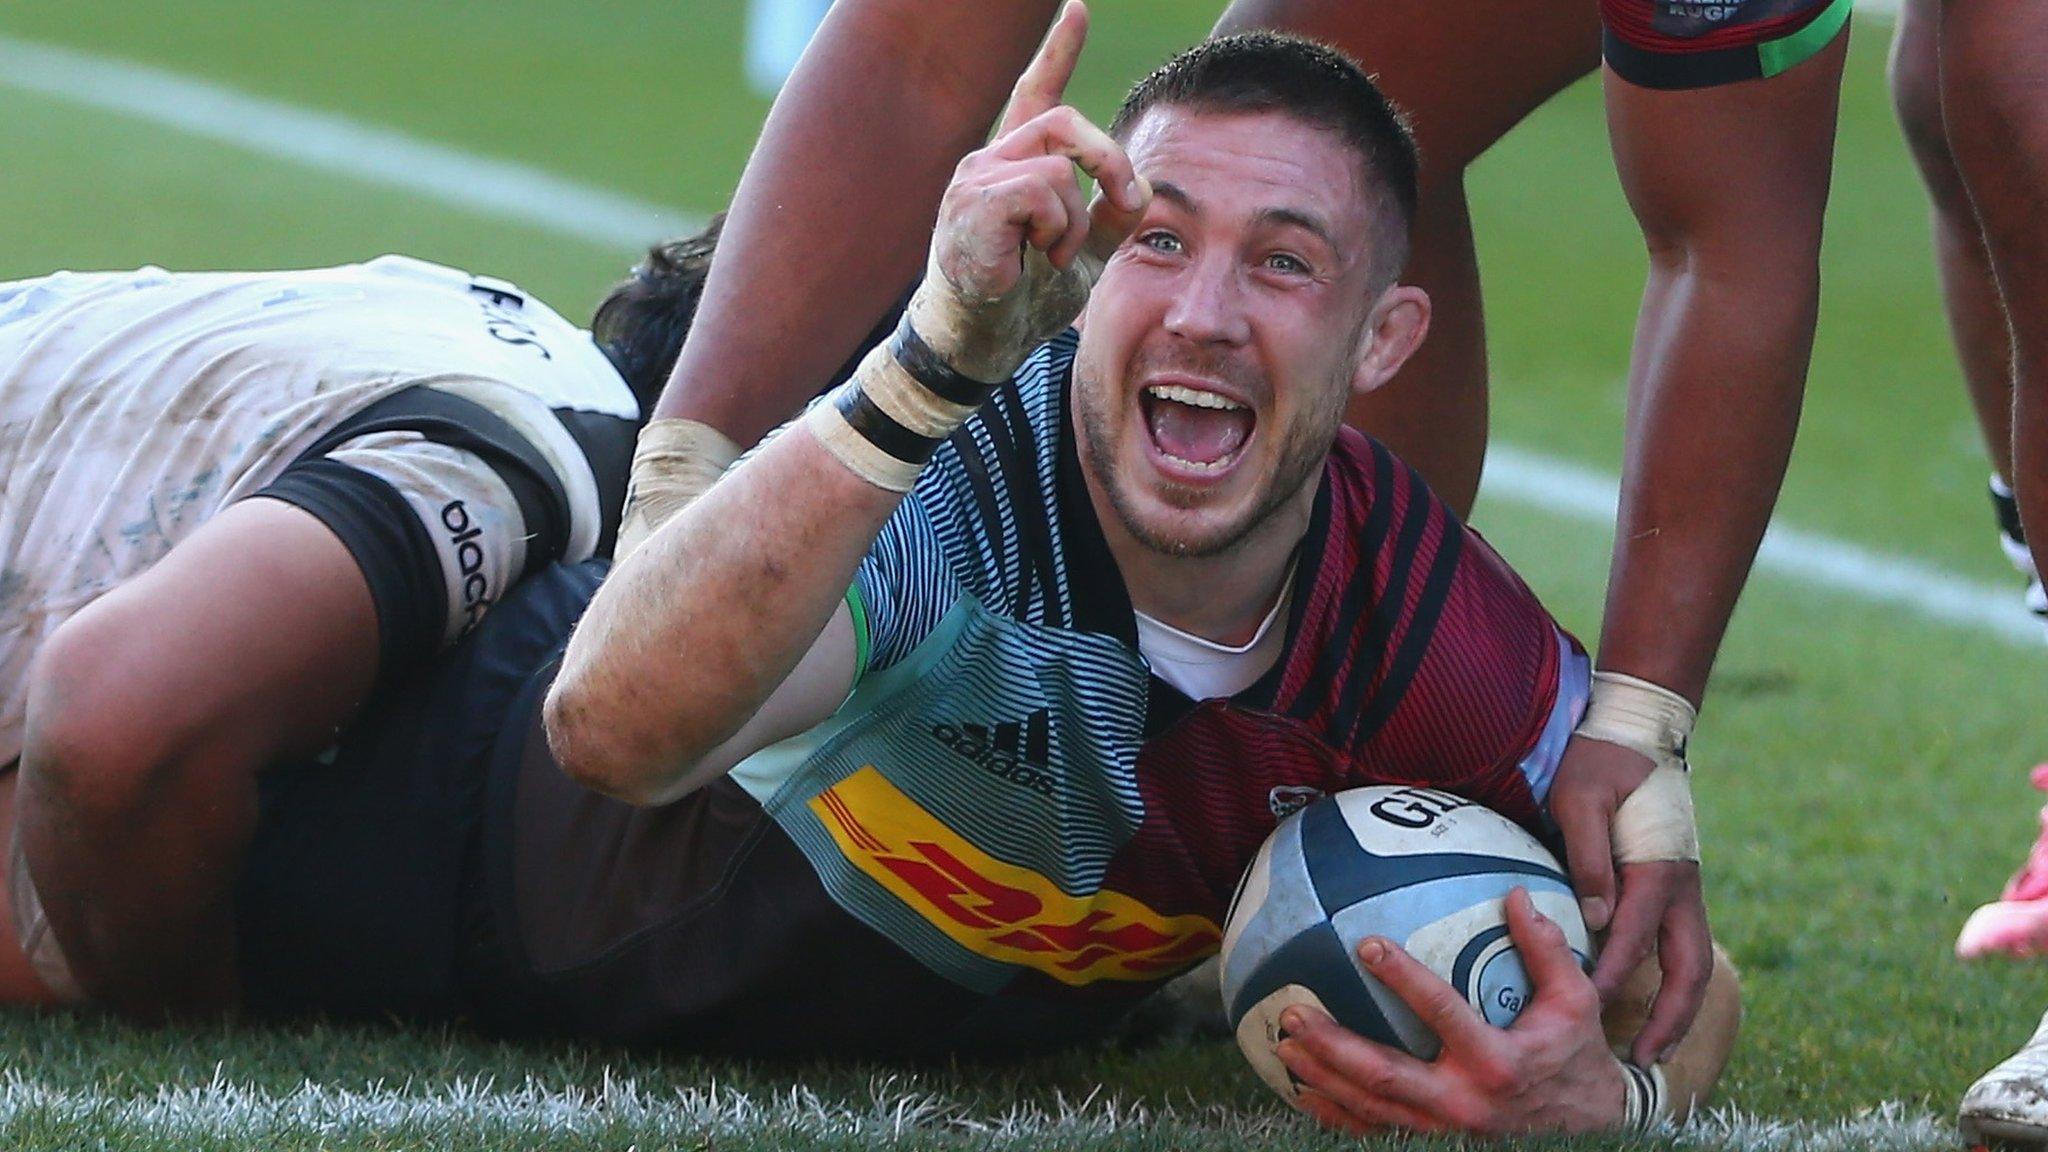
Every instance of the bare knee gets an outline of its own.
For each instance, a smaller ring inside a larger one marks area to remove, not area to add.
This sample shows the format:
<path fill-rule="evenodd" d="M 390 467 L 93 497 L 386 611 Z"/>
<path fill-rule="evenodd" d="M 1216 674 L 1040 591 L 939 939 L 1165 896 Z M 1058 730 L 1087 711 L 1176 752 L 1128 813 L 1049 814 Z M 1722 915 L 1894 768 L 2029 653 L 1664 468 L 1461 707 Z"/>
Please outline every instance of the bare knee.
<path fill-rule="evenodd" d="M 1717 945 L 1714 950 L 1714 967 L 1699 1014 L 1686 1041 L 1682 1041 L 1665 1068 L 1674 1118 L 1684 1118 L 1693 1108 L 1709 1100 L 1733 1051 L 1742 1018 L 1740 975 L 1727 954 Z"/>
<path fill-rule="evenodd" d="M 1954 167 L 1944 126 L 1937 41 L 1933 22 L 1910 8 L 1902 15 L 1887 69 L 1892 102 L 1904 136 L 1927 183 L 1940 195 L 1940 188 L 1955 184 Z"/>
<path fill-rule="evenodd" d="M 1739 972 L 1718 943 L 1713 949 L 1714 961 L 1702 1003 L 1690 1029 L 1679 1043 L 1670 1060 L 1663 1065 L 1673 1119 L 1682 1119 L 1695 1107 L 1709 1100 L 1733 1051 L 1742 1016 Z M 1644 1023 L 1661 984 L 1661 972 L 1653 956 L 1636 970 L 1603 1014 L 1603 1026 L 1611 1045 L 1624 1057 Z"/>

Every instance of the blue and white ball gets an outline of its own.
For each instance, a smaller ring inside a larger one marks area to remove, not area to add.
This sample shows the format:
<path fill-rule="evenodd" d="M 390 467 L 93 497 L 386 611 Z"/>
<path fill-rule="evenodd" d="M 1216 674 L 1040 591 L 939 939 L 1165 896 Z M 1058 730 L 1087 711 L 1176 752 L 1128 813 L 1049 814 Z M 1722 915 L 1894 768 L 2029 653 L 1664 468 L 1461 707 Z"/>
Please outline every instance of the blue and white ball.
<path fill-rule="evenodd" d="M 1537 909 L 1560 924 L 1583 965 L 1593 953 L 1568 878 L 1557 861 L 1532 835 L 1496 812 L 1447 793 L 1417 787 L 1358 788 L 1318 800 L 1281 823 L 1253 860 L 1232 903 L 1222 946 L 1221 983 L 1226 1013 L 1241 1048 L 1263 1080 L 1284 1098 L 1295 1099 L 1296 1085 L 1274 1051 L 1281 1037 L 1280 1015 L 1289 1005 L 1312 1004 L 1354 1032 L 1427 1060 L 1436 1057 L 1440 1041 L 1393 992 L 1365 972 L 1355 953 L 1362 939 L 1377 935 L 1394 941 L 1464 994 L 1488 1021 L 1503 1028 L 1513 1021 L 1533 989 L 1505 925 L 1505 897 L 1515 887 L 1527 888 Z"/>

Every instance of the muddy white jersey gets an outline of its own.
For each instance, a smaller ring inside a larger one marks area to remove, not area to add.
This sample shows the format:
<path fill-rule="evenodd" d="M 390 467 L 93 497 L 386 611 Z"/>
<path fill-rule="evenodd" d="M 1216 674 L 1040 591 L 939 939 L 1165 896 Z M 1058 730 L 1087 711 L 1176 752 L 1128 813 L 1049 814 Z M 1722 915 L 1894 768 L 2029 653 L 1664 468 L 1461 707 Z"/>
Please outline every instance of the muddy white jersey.
<path fill-rule="evenodd" d="M 586 333 L 511 285 L 405 257 L 387 256 L 356 266 L 269 273 L 72 272 L 0 285 L 0 766 L 20 755 L 28 663 L 42 641 L 85 604 L 144 571 L 229 503 L 258 494 L 289 501 L 319 517 L 351 548 L 377 600 L 384 666 L 430 653 L 468 629 L 523 570 L 553 559 L 580 560 L 608 548 L 638 409 L 633 395 Z"/>

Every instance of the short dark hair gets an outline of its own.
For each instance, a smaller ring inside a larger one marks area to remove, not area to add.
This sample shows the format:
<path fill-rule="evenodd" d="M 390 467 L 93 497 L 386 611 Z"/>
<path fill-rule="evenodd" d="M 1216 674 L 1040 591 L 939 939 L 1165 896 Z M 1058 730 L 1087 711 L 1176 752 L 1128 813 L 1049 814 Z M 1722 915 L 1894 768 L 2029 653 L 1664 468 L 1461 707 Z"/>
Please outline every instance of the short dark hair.
<path fill-rule="evenodd" d="M 622 281 L 614 285 L 595 312 L 591 324 L 592 337 L 637 398 L 643 423 L 649 418 L 674 368 L 697 311 L 727 214 L 721 211 L 697 234 L 656 244 Z M 916 283 L 891 306 L 819 392 L 829 391 L 850 378 L 867 352 L 892 335 Z"/>
<path fill-rule="evenodd" d="M 1336 134 L 1360 156 L 1368 188 L 1377 192 L 1374 264 L 1381 284 L 1392 283 L 1405 263 L 1417 200 L 1418 154 L 1406 119 L 1355 61 L 1333 48 L 1304 38 L 1265 31 L 1217 37 L 1175 55 L 1132 88 L 1110 125 L 1110 135 L 1124 143 L 1147 112 L 1163 105 L 1208 112 L 1283 113 Z"/>
<path fill-rule="evenodd" d="M 656 244 L 630 273 L 612 288 L 596 310 L 591 323 L 591 335 L 639 401 L 643 420 L 650 415 L 672 370 L 693 321 L 725 219 L 723 211 L 714 216 L 700 233 Z"/>

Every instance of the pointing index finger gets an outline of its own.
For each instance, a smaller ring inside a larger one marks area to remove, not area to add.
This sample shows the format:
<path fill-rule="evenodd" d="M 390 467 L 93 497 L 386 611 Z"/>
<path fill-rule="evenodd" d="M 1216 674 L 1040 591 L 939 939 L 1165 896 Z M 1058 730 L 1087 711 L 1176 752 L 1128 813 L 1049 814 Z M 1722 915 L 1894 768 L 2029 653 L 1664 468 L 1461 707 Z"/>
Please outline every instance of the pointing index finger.
<path fill-rule="evenodd" d="M 1060 11 L 1039 50 L 1017 81 L 997 130 L 999 137 L 1063 102 L 1065 88 L 1074 73 L 1087 33 L 1088 13 L 1082 0 L 1069 0 Z"/>

